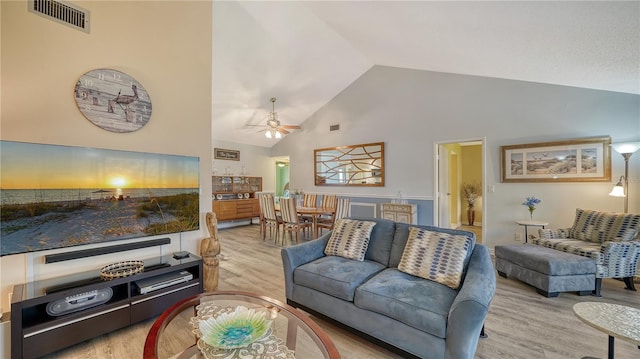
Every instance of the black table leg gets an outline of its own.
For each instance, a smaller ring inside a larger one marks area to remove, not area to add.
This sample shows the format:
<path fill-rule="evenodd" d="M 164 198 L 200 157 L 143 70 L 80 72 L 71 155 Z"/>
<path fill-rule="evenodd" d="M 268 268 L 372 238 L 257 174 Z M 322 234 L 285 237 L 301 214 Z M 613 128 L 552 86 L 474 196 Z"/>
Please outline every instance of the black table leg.
<path fill-rule="evenodd" d="M 614 359 L 614 338 L 613 336 L 609 336 L 608 345 L 608 359 Z"/>

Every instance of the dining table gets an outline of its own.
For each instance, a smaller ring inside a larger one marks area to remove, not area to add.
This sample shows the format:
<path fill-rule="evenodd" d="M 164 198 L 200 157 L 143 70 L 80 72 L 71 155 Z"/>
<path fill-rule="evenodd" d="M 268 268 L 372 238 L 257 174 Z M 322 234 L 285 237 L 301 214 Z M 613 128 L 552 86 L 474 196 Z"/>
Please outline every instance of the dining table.
<path fill-rule="evenodd" d="M 318 238 L 319 230 L 318 225 L 318 219 L 323 215 L 334 215 L 336 210 L 335 208 L 329 207 L 307 207 L 301 206 L 296 208 L 296 212 L 300 215 L 304 215 L 312 217 L 312 228 L 314 232 L 314 238 Z"/>

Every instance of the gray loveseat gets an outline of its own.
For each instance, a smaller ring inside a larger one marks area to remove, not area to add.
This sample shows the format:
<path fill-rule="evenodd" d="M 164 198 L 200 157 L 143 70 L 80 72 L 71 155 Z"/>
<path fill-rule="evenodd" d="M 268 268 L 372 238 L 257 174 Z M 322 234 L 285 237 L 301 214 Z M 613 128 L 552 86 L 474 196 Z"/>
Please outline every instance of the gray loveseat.
<path fill-rule="evenodd" d="M 475 243 L 475 235 L 470 232 L 433 227 L 404 224 L 382 219 L 362 219 L 375 222 L 363 261 L 325 255 L 324 250 L 331 236 L 330 232 L 315 240 L 282 249 L 287 303 L 317 315 L 327 317 L 344 325 L 366 338 L 408 357 L 459 359 L 473 359 L 489 306 L 495 293 L 496 277 L 490 254 L 486 246 Z M 464 261 L 464 271 L 458 288 L 454 289 L 442 284 L 405 273 L 397 269 L 409 237 L 410 227 L 417 227 L 437 234 L 463 236 L 470 239 L 471 244 Z"/>

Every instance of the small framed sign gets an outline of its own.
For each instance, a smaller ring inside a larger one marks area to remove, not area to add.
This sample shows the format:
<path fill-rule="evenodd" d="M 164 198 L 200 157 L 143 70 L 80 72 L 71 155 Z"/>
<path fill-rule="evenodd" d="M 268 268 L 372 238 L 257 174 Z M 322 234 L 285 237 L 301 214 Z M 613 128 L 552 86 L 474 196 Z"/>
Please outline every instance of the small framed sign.
<path fill-rule="evenodd" d="M 233 150 L 218 148 L 214 148 L 214 159 L 228 160 L 239 161 L 240 159 L 240 151 L 238 150 Z"/>

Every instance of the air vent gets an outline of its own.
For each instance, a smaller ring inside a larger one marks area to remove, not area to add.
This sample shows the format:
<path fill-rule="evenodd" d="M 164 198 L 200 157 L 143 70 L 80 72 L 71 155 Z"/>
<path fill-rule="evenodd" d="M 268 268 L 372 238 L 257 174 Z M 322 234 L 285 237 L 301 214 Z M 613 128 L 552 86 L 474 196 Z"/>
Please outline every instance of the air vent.
<path fill-rule="evenodd" d="M 55 21 L 69 26 L 87 33 L 89 33 L 89 11 L 83 9 L 75 5 L 58 1 L 48 0 L 29 0 L 29 11 Z"/>
<path fill-rule="evenodd" d="M 334 124 L 336 125 L 330 125 L 330 131 L 338 131 L 340 129 L 340 125 L 338 124 Z"/>

